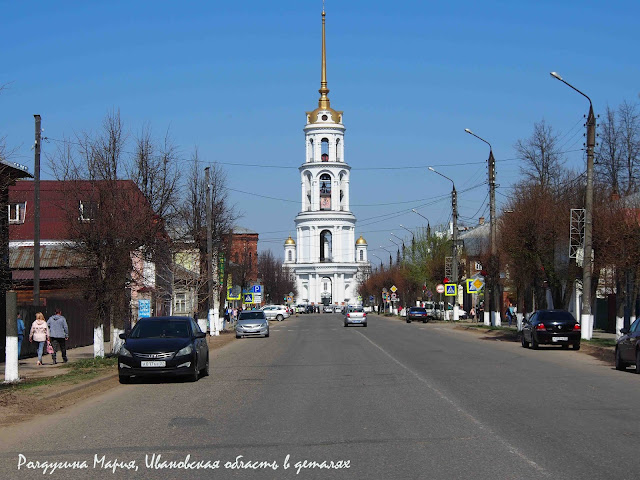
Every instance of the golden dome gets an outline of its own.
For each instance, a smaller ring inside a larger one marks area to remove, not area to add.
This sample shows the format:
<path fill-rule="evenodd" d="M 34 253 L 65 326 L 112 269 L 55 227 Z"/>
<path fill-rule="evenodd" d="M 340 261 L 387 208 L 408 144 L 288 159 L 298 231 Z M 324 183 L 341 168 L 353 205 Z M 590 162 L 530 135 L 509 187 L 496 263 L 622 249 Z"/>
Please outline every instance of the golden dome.
<path fill-rule="evenodd" d="M 356 244 L 357 245 L 367 245 L 367 243 L 365 239 L 364 239 L 362 235 L 357 239 Z"/>
<path fill-rule="evenodd" d="M 296 244 L 294 240 L 293 240 L 291 236 L 290 235 L 286 241 L 285 240 L 285 245 L 294 245 Z"/>

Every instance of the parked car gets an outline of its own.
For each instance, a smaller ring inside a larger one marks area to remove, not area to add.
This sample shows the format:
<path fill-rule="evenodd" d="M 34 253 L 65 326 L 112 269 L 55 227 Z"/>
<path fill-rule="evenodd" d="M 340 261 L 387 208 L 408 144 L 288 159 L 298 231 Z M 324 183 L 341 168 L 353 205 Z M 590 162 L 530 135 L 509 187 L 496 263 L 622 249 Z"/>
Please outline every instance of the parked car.
<path fill-rule="evenodd" d="M 429 319 L 429 315 L 425 307 L 409 307 L 407 310 L 406 322 L 410 324 L 412 320 L 416 320 L 416 321 L 420 320 L 424 323 L 427 323 Z"/>
<path fill-rule="evenodd" d="M 128 383 L 132 376 L 155 376 L 178 375 L 185 376 L 196 382 L 201 374 L 205 376 L 209 374 L 209 352 L 206 340 L 206 334 L 201 331 L 196 321 L 189 317 L 166 316 L 168 317 L 157 317 L 141 318 L 129 334 L 120 334 L 120 338 L 124 340 L 118 355 L 118 371 L 120 383 Z"/>
<path fill-rule="evenodd" d="M 245 311 L 241 312 L 235 328 L 236 334 L 236 338 L 241 338 L 247 336 L 264 336 L 265 338 L 269 337 L 269 324 L 264 312 L 259 310 L 254 311 Z"/>
<path fill-rule="evenodd" d="M 431 319 L 436 319 L 436 315 L 435 306 L 434 302 L 430 301 L 428 301 L 424 303 L 424 307 L 427 313 L 428 318 Z"/>
<path fill-rule="evenodd" d="M 333 305 L 324 305 L 323 310 L 324 313 L 332 313 L 334 312 Z"/>
<path fill-rule="evenodd" d="M 268 320 L 274 320 L 281 321 L 290 316 L 287 310 L 287 307 L 283 305 L 268 305 L 261 308 Z"/>
<path fill-rule="evenodd" d="M 307 305 L 303 304 L 300 304 L 295 307 L 295 312 L 304 314 L 307 313 Z"/>
<path fill-rule="evenodd" d="M 334 313 L 342 313 L 342 311 L 343 307 L 339 305 L 335 305 L 334 308 Z"/>
<path fill-rule="evenodd" d="M 619 370 L 624 370 L 630 365 L 635 367 L 635 373 L 640 374 L 640 318 L 637 318 L 631 325 L 629 329 L 624 328 L 620 329 L 621 336 L 617 341 L 615 352 L 615 367 Z"/>
<path fill-rule="evenodd" d="M 347 327 L 352 324 L 358 324 L 367 327 L 367 315 L 362 306 L 351 306 L 347 308 L 344 319 L 344 326 Z"/>
<path fill-rule="evenodd" d="M 561 345 L 566 349 L 571 345 L 574 350 L 580 349 L 581 330 L 580 326 L 570 312 L 562 310 L 537 310 L 529 319 L 523 323 L 522 335 L 521 342 L 523 347 L 527 348 L 530 344 L 532 349 L 537 349 L 540 344 L 548 344 Z"/>

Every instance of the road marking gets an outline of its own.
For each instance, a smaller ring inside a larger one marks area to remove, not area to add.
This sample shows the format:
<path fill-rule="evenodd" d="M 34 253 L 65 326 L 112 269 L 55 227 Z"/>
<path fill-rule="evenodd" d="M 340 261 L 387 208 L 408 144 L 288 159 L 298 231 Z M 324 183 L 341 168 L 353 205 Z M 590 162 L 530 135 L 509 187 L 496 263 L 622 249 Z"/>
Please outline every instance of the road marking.
<path fill-rule="evenodd" d="M 356 332 L 361 335 L 371 344 L 382 352 L 401 367 L 413 375 L 443 400 L 450 404 L 456 411 L 470 419 L 480 429 L 485 431 L 496 439 L 500 443 L 511 453 L 515 455 L 527 463 L 532 467 L 545 476 L 552 476 L 544 468 L 529 458 L 517 448 L 513 446 L 506 440 L 499 435 L 490 428 L 461 407 L 453 400 L 440 390 L 428 380 L 401 362 L 380 346 L 374 342 L 361 332 Z"/>

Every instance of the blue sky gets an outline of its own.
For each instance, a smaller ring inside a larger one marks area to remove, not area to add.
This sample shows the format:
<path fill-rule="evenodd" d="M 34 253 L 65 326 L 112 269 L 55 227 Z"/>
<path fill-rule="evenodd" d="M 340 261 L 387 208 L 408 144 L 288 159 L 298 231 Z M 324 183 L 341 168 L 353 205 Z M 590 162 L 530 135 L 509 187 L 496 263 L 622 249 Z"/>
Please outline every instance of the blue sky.
<path fill-rule="evenodd" d="M 357 234 L 363 233 L 372 251 L 384 258 L 380 245 L 394 249 L 389 232 L 410 237 L 398 224 L 414 229 L 425 223 L 411 208 L 416 208 L 435 225 L 450 219 L 450 183 L 425 169 L 430 164 L 455 181 L 459 194 L 461 224 L 474 224 L 482 213 L 488 217 L 486 175 L 487 146 L 464 132 L 467 127 L 492 143 L 497 161 L 498 206 L 503 205 L 520 175 L 513 144 L 531 134 L 534 122 L 544 119 L 561 133 L 568 166 L 584 171 L 583 126 L 588 101 L 548 75 L 553 70 L 592 97 L 597 114 L 624 101 L 638 102 L 640 66 L 637 60 L 639 1 L 500 1 L 468 2 L 327 0 L 328 83 L 333 108 L 344 111 L 346 161 L 352 166 L 351 201 L 358 220 Z M 232 2 L 120 2 L 0 2 L 2 11 L 0 84 L 9 84 L 0 96 L 0 135 L 17 150 L 13 160 L 33 169 L 33 113 L 41 114 L 45 136 L 55 139 L 98 128 L 107 111 L 118 109 L 133 135 L 147 122 L 160 137 L 169 128 L 186 161 L 196 145 L 204 161 L 225 163 L 232 200 L 243 214 L 240 224 L 260 233 L 260 247 L 281 255 L 283 240 L 295 231 L 293 220 L 300 207 L 300 182 L 297 168 L 304 160 L 304 112 L 317 106 L 320 71 L 321 0 L 286 0 L 266 2 L 236 0 Z M 56 142 L 48 142 L 42 152 L 53 153 Z M 52 178 L 44 161 L 43 178 Z M 239 192 L 250 192 L 277 200 Z"/>

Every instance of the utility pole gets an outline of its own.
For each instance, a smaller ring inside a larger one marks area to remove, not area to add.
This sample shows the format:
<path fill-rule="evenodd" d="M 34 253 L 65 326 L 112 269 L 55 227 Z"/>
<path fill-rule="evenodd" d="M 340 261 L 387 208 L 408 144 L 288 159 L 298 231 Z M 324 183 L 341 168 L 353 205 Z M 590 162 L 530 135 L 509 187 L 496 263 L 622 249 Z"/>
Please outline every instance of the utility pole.
<path fill-rule="evenodd" d="M 452 193 L 452 214 L 453 232 L 452 236 L 453 240 L 452 263 L 452 281 L 456 286 L 456 294 L 458 287 L 458 232 L 457 219 L 458 215 L 457 202 L 457 192 L 455 188 L 455 184 L 453 184 Z M 457 294 L 454 298 L 453 307 L 453 320 L 455 321 L 459 320 L 459 312 L 458 301 Z"/>
<path fill-rule="evenodd" d="M 593 261 L 592 260 L 592 222 L 593 200 L 593 179 L 595 139 L 596 121 L 592 105 L 590 100 L 590 107 L 586 125 L 587 131 L 587 180 L 585 202 L 585 222 L 584 245 L 583 272 L 583 300 L 581 314 L 581 337 L 584 339 L 591 339 L 593 327 L 593 321 L 591 291 Z"/>
<path fill-rule="evenodd" d="M 590 106 L 586 124 L 587 171 L 587 181 L 585 199 L 584 230 L 583 284 L 583 290 L 581 316 L 581 339 L 590 340 L 592 336 L 593 326 L 592 301 L 591 289 L 593 264 L 592 241 L 592 222 L 593 200 L 593 176 L 596 121 L 590 97 L 566 81 L 556 72 L 550 72 L 551 76 L 568 86 L 586 98 L 589 102 Z"/>
<path fill-rule="evenodd" d="M 496 326 L 501 326 L 500 305 L 499 272 L 499 268 L 497 246 L 497 225 L 495 195 L 496 182 L 495 159 L 490 146 L 490 153 L 488 161 L 490 196 L 490 233 L 491 253 L 490 266 L 491 288 L 491 303 L 490 307 L 491 325 Z"/>
<path fill-rule="evenodd" d="M 490 253 L 488 279 L 488 284 L 489 296 L 485 295 L 485 316 L 484 321 L 485 325 L 501 326 L 500 305 L 499 276 L 499 264 L 497 252 L 497 222 L 495 204 L 495 189 L 496 185 L 495 158 L 494 158 L 491 145 L 488 141 L 474 133 L 469 129 L 465 127 L 465 132 L 475 137 L 490 146 L 490 152 L 488 160 L 488 169 L 490 201 Z M 487 300 L 489 304 L 489 309 L 486 308 Z"/>
<path fill-rule="evenodd" d="M 216 330 L 215 326 L 212 321 L 213 313 L 213 275 L 212 254 L 212 225 L 211 202 L 210 171 L 210 167 L 205 167 L 206 197 L 206 211 L 207 233 L 207 257 L 208 269 L 207 274 L 208 296 L 208 317 L 207 315 L 210 331 L 210 335 L 213 335 Z"/>
<path fill-rule="evenodd" d="M 37 308 L 40 304 L 40 167 L 41 145 L 41 115 L 34 115 L 35 121 L 35 144 L 34 148 L 35 152 L 34 163 L 34 213 L 35 217 L 34 222 L 34 256 L 33 279 L 34 283 L 33 292 L 33 303 Z"/>

